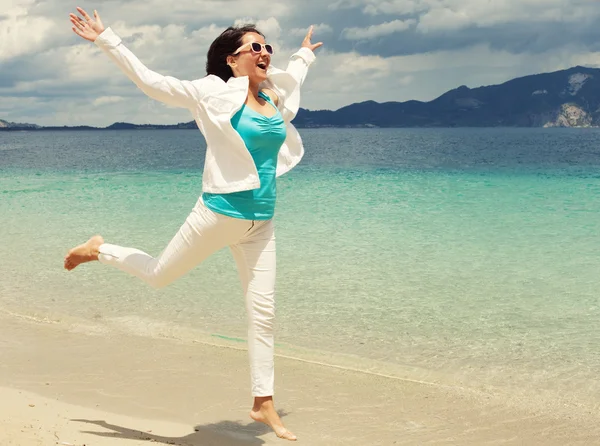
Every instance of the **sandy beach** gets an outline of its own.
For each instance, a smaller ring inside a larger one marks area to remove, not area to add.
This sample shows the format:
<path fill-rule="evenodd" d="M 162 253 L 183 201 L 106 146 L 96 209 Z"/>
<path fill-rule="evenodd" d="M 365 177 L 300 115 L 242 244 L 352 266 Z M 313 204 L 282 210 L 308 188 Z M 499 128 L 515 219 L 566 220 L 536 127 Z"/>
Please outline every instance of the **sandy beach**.
<path fill-rule="evenodd" d="M 252 422 L 247 415 L 250 403 L 246 351 L 167 339 L 156 339 L 124 335 L 88 335 L 64 324 L 41 323 L 0 315 L 0 445 L 9 445 L 140 445 L 149 443 L 202 446 L 272 445 L 285 443 L 263 426 Z M 525 410 L 492 395 L 444 386 L 383 377 L 277 357 L 277 405 L 288 427 L 297 434 L 300 443 L 313 446 L 350 445 L 544 445 L 599 444 L 600 436 L 596 414 Z"/>

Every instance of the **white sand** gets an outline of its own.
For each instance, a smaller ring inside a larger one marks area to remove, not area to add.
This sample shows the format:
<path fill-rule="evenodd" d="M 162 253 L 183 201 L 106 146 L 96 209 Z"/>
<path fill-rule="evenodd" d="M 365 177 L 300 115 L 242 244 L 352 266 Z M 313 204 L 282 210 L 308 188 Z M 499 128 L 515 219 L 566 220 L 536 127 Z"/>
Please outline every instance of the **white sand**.
<path fill-rule="evenodd" d="M 247 415 L 251 405 L 246 352 L 194 343 L 121 335 L 93 336 L 72 332 L 66 326 L 42 324 L 0 316 L 0 446 L 59 445 L 145 445 L 150 443 L 203 446 L 217 445 L 226 446 L 285 444 L 264 426 L 251 421 Z M 392 379 L 278 358 L 275 401 L 288 428 L 298 435 L 300 444 L 315 446 L 355 445 L 360 446 L 389 445 L 600 445 L 600 432 L 596 414 L 517 409 L 498 397 L 463 390 Z"/>

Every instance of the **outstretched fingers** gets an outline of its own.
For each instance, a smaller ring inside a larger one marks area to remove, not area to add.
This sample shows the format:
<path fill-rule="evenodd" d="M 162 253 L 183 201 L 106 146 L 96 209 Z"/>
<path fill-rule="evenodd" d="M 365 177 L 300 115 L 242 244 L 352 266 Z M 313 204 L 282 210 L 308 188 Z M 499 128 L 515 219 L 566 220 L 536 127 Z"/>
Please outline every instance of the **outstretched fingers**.
<path fill-rule="evenodd" d="M 307 33 L 304 39 L 304 43 L 308 44 L 310 45 L 314 29 L 314 27 L 312 24 L 309 28 Z"/>
<path fill-rule="evenodd" d="M 95 9 L 92 18 L 82 7 L 76 7 L 78 14 L 74 13 L 69 14 L 72 23 L 73 23 L 75 32 L 80 31 L 78 34 L 88 40 L 93 41 L 105 30 L 99 15 Z"/>
<path fill-rule="evenodd" d="M 314 30 L 314 27 L 315 26 L 311 25 L 304 39 L 302 46 L 306 47 L 312 50 L 313 51 L 322 46 L 324 42 L 319 42 L 314 44 L 312 43 L 311 42 Z"/>
<path fill-rule="evenodd" d="M 83 30 L 84 26 L 84 24 L 81 19 L 73 14 L 70 14 L 70 20 L 73 25 L 77 28 Z"/>
<path fill-rule="evenodd" d="M 69 16 L 71 20 L 74 20 L 78 22 L 82 22 L 82 19 L 80 17 L 73 13 L 69 13 Z"/>
<path fill-rule="evenodd" d="M 92 20 L 92 19 L 85 10 L 80 7 L 76 7 L 77 11 L 81 14 L 86 21 L 88 21 Z"/>
<path fill-rule="evenodd" d="M 89 30 L 88 29 L 87 24 L 83 23 L 79 18 L 75 17 L 75 18 L 71 17 L 71 22 L 74 26 L 72 27 L 73 31 L 81 37 L 85 38 L 89 37 L 87 35 Z"/>
<path fill-rule="evenodd" d="M 309 28 L 306 36 L 305 39 L 309 41 L 311 40 L 314 29 L 314 25 L 311 25 Z"/>

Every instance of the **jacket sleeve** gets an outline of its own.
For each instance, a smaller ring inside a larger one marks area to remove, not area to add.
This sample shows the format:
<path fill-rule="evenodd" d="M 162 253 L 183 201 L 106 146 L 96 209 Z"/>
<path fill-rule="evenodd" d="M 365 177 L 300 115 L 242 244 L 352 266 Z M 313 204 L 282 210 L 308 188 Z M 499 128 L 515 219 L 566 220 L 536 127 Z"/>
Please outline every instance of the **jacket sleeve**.
<path fill-rule="evenodd" d="M 194 81 L 182 81 L 173 77 L 161 75 L 149 69 L 128 49 L 123 44 L 120 37 L 113 32 L 111 28 L 107 28 L 95 39 L 95 44 L 112 59 L 118 67 L 148 96 L 159 101 L 172 106 L 191 109 L 203 98 L 202 85 L 202 79 Z"/>
<path fill-rule="evenodd" d="M 309 49 L 305 47 L 301 47 L 296 53 L 294 53 L 291 57 L 288 65 L 286 69 L 287 72 L 292 75 L 297 82 L 300 87 L 303 83 L 307 74 L 309 66 L 313 63 L 316 58 L 315 54 Z"/>

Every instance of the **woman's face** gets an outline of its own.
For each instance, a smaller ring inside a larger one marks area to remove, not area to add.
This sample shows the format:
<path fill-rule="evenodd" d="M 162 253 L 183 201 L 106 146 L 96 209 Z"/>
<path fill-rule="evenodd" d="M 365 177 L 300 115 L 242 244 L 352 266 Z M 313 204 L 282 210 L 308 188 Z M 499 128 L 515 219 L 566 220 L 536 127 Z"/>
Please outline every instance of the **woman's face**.
<path fill-rule="evenodd" d="M 253 52 L 251 42 L 257 42 L 264 45 L 265 41 L 261 35 L 253 32 L 244 34 L 239 53 L 233 56 L 229 56 L 228 61 L 235 77 L 248 76 L 251 84 L 259 84 L 267 79 L 267 70 L 270 64 L 271 56 L 262 45 L 260 53 Z"/>

